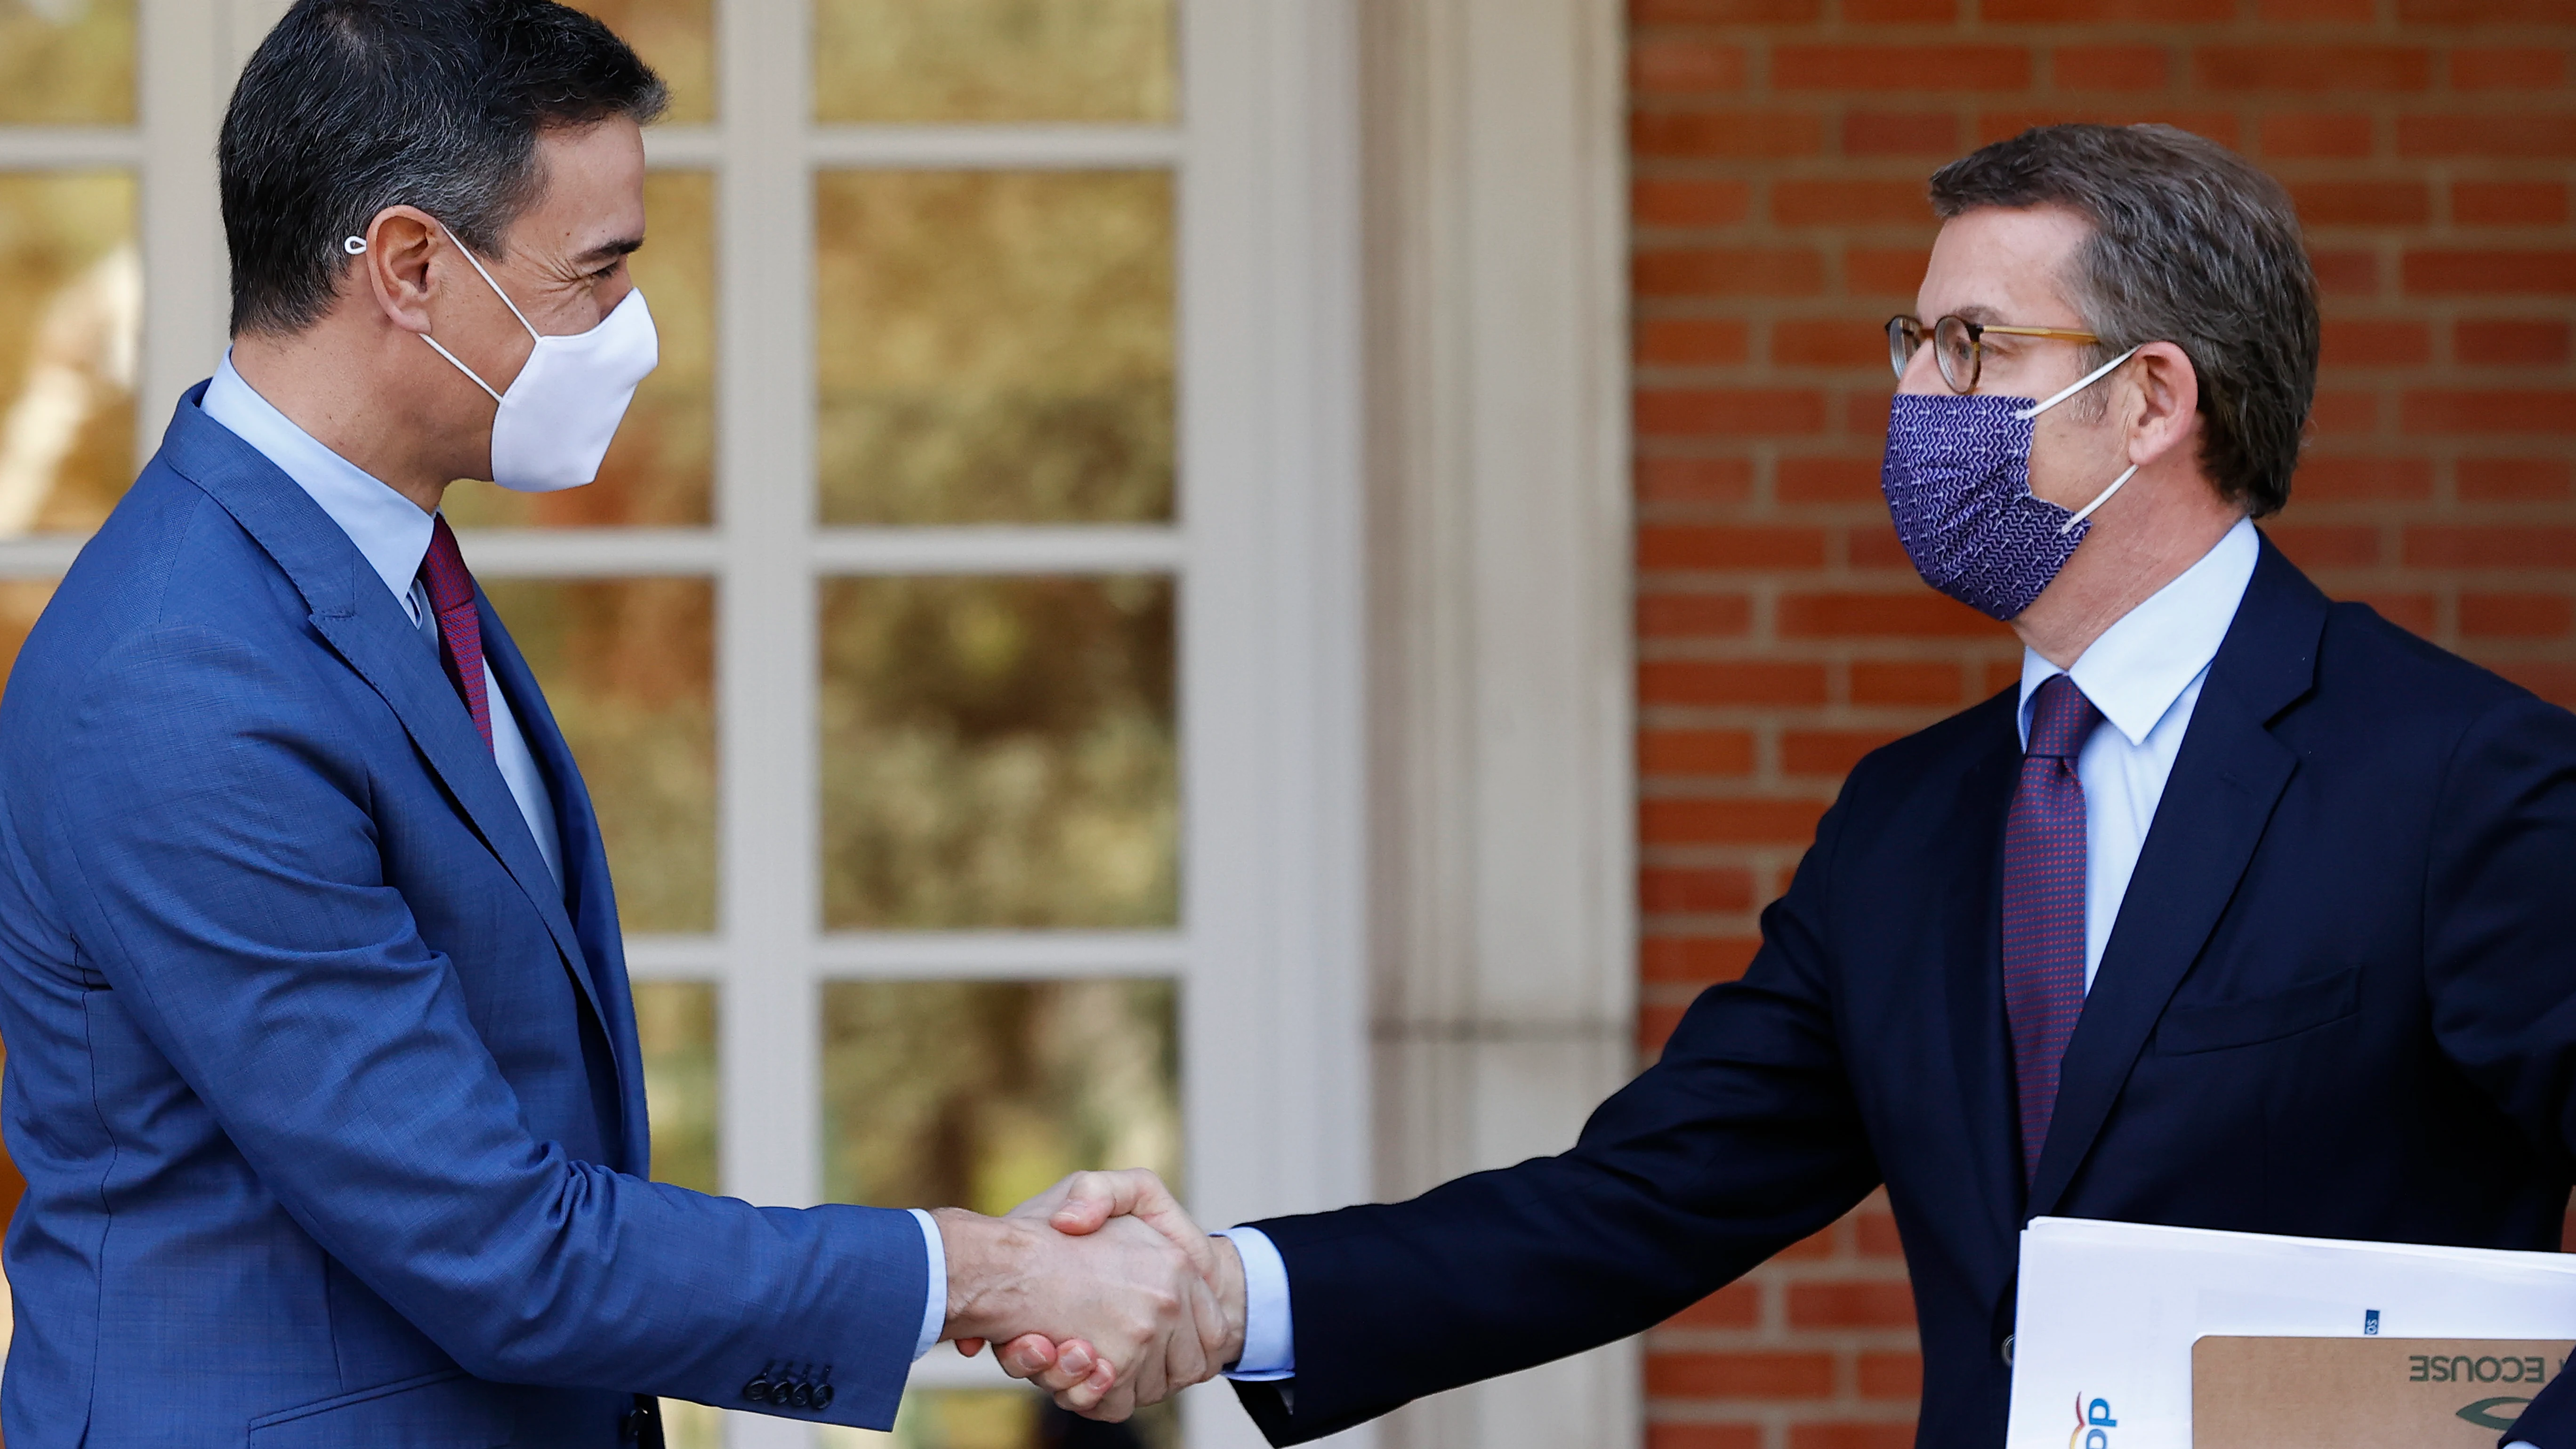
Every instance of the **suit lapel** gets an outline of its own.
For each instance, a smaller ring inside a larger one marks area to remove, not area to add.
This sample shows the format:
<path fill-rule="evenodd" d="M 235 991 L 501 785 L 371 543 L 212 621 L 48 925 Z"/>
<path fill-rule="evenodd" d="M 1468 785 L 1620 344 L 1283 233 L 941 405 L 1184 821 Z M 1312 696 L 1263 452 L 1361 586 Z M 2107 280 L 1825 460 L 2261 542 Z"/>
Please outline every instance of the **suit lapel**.
<path fill-rule="evenodd" d="M 2295 752 L 2268 733 L 2271 721 L 2310 689 L 2328 601 L 2265 539 L 2257 569 L 2202 690 L 2062 1065 L 2060 1091 L 2029 1199 L 2030 1217 L 2054 1212 L 2107 1119 L 2126 1078 L 2172 994 L 2203 948 L 2237 887 L 2297 762 Z"/>
<path fill-rule="evenodd" d="M 381 611 L 364 605 L 356 618 L 335 618 L 317 612 L 312 621 L 343 659 L 386 699 L 437 776 L 450 791 L 487 847 L 493 851 L 545 922 L 594 1015 L 600 1015 L 600 1004 L 582 962 L 581 947 L 558 888 L 509 789 L 447 676 L 388 596 Z"/>
<path fill-rule="evenodd" d="M 556 817 L 566 896 L 581 949 L 579 957 L 615 1061 L 620 1091 L 622 1171 L 649 1177 L 649 1130 L 633 1002 L 622 955 L 622 938 L 602 839 L 586 785 L 538 682 L 487 598 L 478 598 L 486 655 L 531 753 L 545 774 Z"/>
<path fill-rule="evenodd" d="M 563 897 L 492 757 L 433 652 L 345 534 L 307 494 L 257 450 L 202 414 L 202 385 L 183 400 L 164 445 L 164 457 L 226 510 L 262 547 L 304 594 L 316 632 L 384 699 L 483 843 L 494 853 L 543 919 L 594 1017 L 601 1013 Z"/>

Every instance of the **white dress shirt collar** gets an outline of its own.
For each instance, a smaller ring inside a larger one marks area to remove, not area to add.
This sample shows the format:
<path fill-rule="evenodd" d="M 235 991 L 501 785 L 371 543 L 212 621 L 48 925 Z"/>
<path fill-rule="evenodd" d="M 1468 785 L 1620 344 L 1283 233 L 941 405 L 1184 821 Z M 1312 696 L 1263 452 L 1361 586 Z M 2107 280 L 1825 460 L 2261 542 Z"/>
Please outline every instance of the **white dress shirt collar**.
<path fill-rule="evenodd" d="M 202 410 L 276 464 L 340 526 L 409 614 L 414 583 L 431 541 L 434 516 L 319 442 L 252 389 L 234 368 L 229 349 L 201 401 Z"/>
<path fill-rule="evenodd" d="M 2260 556 L 2260 536 L 2250 520 L 2241 518 L 2200 560 L 2110 626 L 2076 661 L 2071 670 L 2063 671 L 2031 649 L 2025 650 L 2018 718 L 2025 748 L 2035 693 L 2046 680 L 2064 671 L 2132 746 L 2141 745 L 2185 691 L 2211 664 L 2237 611 Z"/>

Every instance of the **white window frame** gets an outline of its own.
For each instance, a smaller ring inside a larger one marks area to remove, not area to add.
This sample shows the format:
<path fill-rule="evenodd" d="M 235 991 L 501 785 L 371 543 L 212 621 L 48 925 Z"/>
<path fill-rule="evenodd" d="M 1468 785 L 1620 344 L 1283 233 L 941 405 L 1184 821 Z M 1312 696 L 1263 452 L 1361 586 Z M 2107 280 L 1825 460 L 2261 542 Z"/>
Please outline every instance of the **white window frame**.
<path fill-rule="evenodd" d="M 707 576 L 716 582 L 719 930 L 629 938 L 634 978 L 718 984 L 721 1171 L 725 1191 L 765 1203 L 812 1204 L 822 1182 L 820 991 L 826 981 L 1156 976 L 1180 982 L 1187 1194 L 1208 1223 L 1339 1205 L 1368 1195 L 1369 1169 L 1365 976 L 1357 92 L 1353 0 L 1180 0 L 1181 122 L 1167 126 L 824 126 L 811 121 L 808 0 L 717 0 L 717 120 L 647 133 L 653 166 L 714 171 L 718 202 L 717 523 L 712 529 L 468 532 L 463 550 L 483 577 Z M 1177 180 L 1179 521 L 1162 527 L 824 528 L 815 525 L 812 198 L 820 168 L 1168 168 Z M 1168 932 L 828 932 L 821 931 L 817 585 L 828 576 L 1134 572 L 1171 574 L 1181 597 L 1182 925 Z M 224 344 L 227 283 L 211 158 L 231 80 L 286 0 L 140 0 L 139 121 L 133 128 L 0 128 L 0 169 L 130 168 L 138 172 L 146 293 L 137 459 L 150 457 L 178 392 L 209 373 Z M 1220 1389 L 1185 1397 L 1186 1440 L 1196 1449 L 1261 1442 Z M 0 577 L 59 577 L 78 539 L 0 541 Z M 727 1423 L 736 1449 L 808 1444 L 796 1422 L 737 1413 Z M 923 1386 L 993 1382 L 990 1367 L 936 1354 L 915 1374 Z"/>

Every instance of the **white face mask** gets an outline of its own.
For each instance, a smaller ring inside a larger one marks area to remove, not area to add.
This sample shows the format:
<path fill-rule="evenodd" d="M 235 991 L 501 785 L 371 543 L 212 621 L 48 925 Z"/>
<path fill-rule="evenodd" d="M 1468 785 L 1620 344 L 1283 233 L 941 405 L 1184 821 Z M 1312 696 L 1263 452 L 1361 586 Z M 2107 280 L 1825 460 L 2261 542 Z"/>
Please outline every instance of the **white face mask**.
<path fill-rule="evenodd" d="M 538 333 L 475 256 L 450 233 L 449 238 L 534 338 L 533 351 L 505 394 L 495 389 L 436 340 L 424 333 L 422 339 L 493 397 L 497 405 L 491 440 L 492 481 L 515 491 L 545 494 L 592 483 L 639 384 L 658 364 L 658 335 L 640 289 L 631 290 L 599 325 L 581 334 L 553 336 Z"/>

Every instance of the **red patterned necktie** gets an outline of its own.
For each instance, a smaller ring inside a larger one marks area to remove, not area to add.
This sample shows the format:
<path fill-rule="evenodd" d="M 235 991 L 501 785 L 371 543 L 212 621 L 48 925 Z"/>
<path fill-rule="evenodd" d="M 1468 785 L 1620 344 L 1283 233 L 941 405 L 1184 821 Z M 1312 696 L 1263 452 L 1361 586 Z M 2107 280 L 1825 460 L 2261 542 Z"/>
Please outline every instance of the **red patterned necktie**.
<path fill-rule="evenodd" d="M 454 533 L 442 514 L 435 516 L 431 542 L 419 572 L 440 632 L 442 662 L 452 682 L 456 686 L 488 751 L 493 743 L 474 581 L 463 562 Z"/>
<path fill-rule="evenodd" d="M 2102 716 L 2069 677 L 2061 673 L 2047 680 L 2037 692 L 2025 756 L 2005 827 L 2001 922 L 2004 993 L 2014 1058 L 2026 1186 L 2036 1171 L 2059 1089 L 2061 1060 L 2085 1001 L 2087 839 L 2085 799 L 2076 768 L 2078 754 Z"/>

